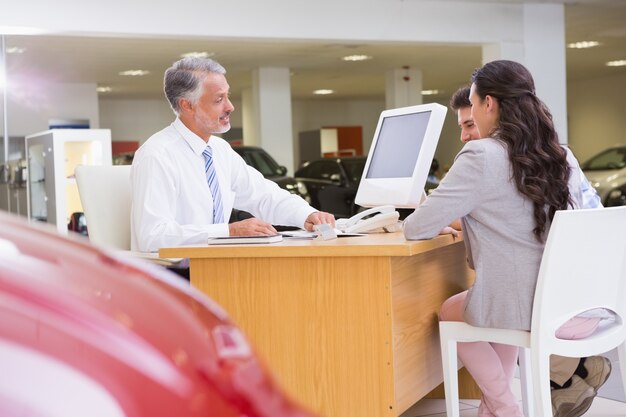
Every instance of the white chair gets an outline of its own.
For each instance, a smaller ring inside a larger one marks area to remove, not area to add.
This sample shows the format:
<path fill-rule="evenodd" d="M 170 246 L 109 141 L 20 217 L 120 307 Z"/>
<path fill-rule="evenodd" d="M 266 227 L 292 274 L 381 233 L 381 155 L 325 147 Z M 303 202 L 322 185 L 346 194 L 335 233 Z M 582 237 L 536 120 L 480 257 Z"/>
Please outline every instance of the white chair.
<path fill-rule="evenodd" d="M 549 379 L 549 358 L 551 354 L 572 357 L 586 357 L 603 353 L 618 347 L 622 380 L 626 386 L 626 287 L 626 206 L 596 209 L 560 211 L 556 213 L 548 237 L 542 259 L 535 294 L 530 332 L 474 327 L 462 322 L 439 322 L 447 413 L 448 417 L 459 417 L 457 366 L 457 342 L 485 341 L 520 346 L 520 372 L 525 416 L 552 416 Z M 604 320 L 594 334 L 584 339 L 566 340 L 555 338 L 555 331 L 573 316 L 593 308 L 607 308 L 615 314 L 615 320 Z"/>
<path fill-rule="evenodd" d="M 90 241 L 94 244 L 112 249 L 125 250 L 131 250 L 131 231 L 130 226 L 131 204 L 130 165 L 96 166 L 80 165 L 75 168 L 75 175 L 83 208 L 85 214 Z"/>
<path fill-rule="evenodd" d="M 172 266 L 178 264 L 181 259 L 177 258 L 159 258 L 156 253 L 131 252 L 131 228 L 130 224 L 131 212 L 131 200 L 130 165 L 97 166 L 79 165 L 75 169 L 75 175 L 86 221 L 90 240 L 93 244 L 110 249 L 125 251 L 135 257 L 145 259 L 164 266 Z"/>

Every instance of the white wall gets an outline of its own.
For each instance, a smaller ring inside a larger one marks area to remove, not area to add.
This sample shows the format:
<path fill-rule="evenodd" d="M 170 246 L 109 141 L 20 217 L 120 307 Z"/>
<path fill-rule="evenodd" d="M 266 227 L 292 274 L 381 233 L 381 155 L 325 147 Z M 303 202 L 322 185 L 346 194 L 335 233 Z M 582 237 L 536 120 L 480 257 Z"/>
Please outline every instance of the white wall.
<path fill-rule="evenodd" d="M 382 96 L 380 99 L 358 100 L 296 100 L 292 102 L 293 131 L 294 147 L 298 144 L 298 134 L 304 131 L 317 130 L 327 126 L 361 126 L 363 130 L 363 148 L 366 153 L 371 144 L 380 112 L 385 109 L 385 101 Z M 174 115 L 165 99 L 122 99 L 100 98 L 100 127 L 111 129 L 113 141 L 138 141 L 142 143 L 155 133 L 171 123 L 174 119 Z M 456 125 L 456 116 L 449 111 L 436 155 L 442 165 L 449 165 L 460 148 L 459 134 Z M 230 120 L 233 127 L 242 127 L 242 114 L 240 101 L 234 101 L 235 110 Z M 294 151 L 294 160 L 297 160 L 297 147 Z M 289 168 L 290 173 L 297 167 Z"/>
<path fill-rule="evenodd" d="M 11 7 L 3 7 L 0 16 L 0 27 L 31 27 L 51 33 L 156 36 L 192 36 L 249 39 L 290 39 L 410 41 L 473 43 L 523 41 L 523 7 L 518 4 L 499 4 L 492 1 L 487 2 L 403 0 L 368 0 L 365 8 L 362 0 L 318 0 L 313 2 L 274 0 L 240 0 L 233 2 L 219 2 L 215 0 L 178 0 L 175 7 L 156 7 L 152 0 L 110 0 L 106 2 L 87 2 L 83 0 L 64 0 L 60 7 L 51 7 L 48 0 L 11 2 Z"/>
<path fill-rule="evenodd" d="M 112 141 L 138 141 L 142 143 L 155 133 L 161 130 L 174 121 L 175 115 L 171 109 L 165 97 L 161 99 L 114 99 L 104 97 L 100 98 L 100 127 L 111 129 Z M 237 100 L 233 102 L 236 109 L 231 118 L 231 125 L 235 127 L 241 127 L 241 113 L 239 109 L 240 104 Z"/>
<path fill-rule="evenodd" d="M 623 70 L 615 69 L 619 73 L 614 76 L 577 82 L 568 83 L 568 105 L 569 145 L 581 163 L 605 148 L 618 144 L 626 144 L 626 75 Z"/>
<path fill-rule="evenodd" d="M 8 96 L 8 124 L 10 136 L 24 136 L 42 131 L 47 130 L 49 119 L 55 118 L 66 119 L 89 119 L 91 128 L 100 128 L 100 123 L 97 92 L 95 84 L 67 84 L 43 83 L 35 81 L 16 86 Z M 20 95 L 15 95 L 16 90 Z"/>
<path fill-rule="evenodd" d="M 142 143 L 153 134 L 162 129 L 172 122 L 175 117 L 165 98 L 160 100 L 154 99 L 116 99 L 100 98 L 100 113 L 101 127 L 111 129 L 112 141 L 138 141 Z"/>
<path fill-rule="evenodd" d="M 385 109 L 385 100 L 382 96 L 381 99 L 359 100 L 299 100 L 293 102 L 293 114 L 294 136 L 297 147 L 297 138 L 299 132 L 319 129 L 324 126 L 363 126 L 363 145 L 364 153 L 368 152 L 373 138 L 380 113 Z M 461 148 L 460 133 L 457 126 L 456 115 L 449 109 L 435 156 L 439 160 L 441 168 L 451 164 L 455 156 Z M 448 102 L 444 100 L 439 103 L 447 107 Z M 433 102 L 426 96 L 423 102 Z"/>
<path fill-rule="evenodd" d="M 618 143 L 626 143 L 626 115 L 623 109 L 626 96 L 626 74 L 621 73 L 612 77 L 568 83 L 568 118 L 569 144 L 581 162 L 603 149 Z M 364 151 L 368 150 L 375 130 L 378 117 L 385 105 L 383 96 L 379 99 L 359 100 L 294 100 L 292 106 L 294 147 L 298 144 L 297 138 L 299 132 L 319 129 L 324 126 L 363 126 Z M 134 140 L 145 141 L 149 136 L 171 123 L 174 117 L 165 99 L 139 100 L 100 98 L 100 127 L 112 129 L 112 140 Z M 450 165 L 461 147 L 455 113 L 449 109 L 436 154 L 442 168 Z M 234 101 L 236 109 L 231 118 L 233 127 L 242 127 L 242 111 L 240 102 Z M 46 128 L 47 118 L 42 118 L 37 126 L 30 123 L 29 133 Z M 447 106 L 447 96 L 439 103 Z"/>
<path fill-rule="evenodd" d="M 367 150 L 372 140 L 379 114 L 384 108 L 384 97 L 379 100 L 299 100 L 292 102 L 293 132 L 294 143 L 297 147 L 297 138 L 299 132 L 319 129 L 324 126 L 363 126 L 364 149 Z M 103 97 L 100 100 L 100 127 L 111 129 L 112 141 L 138 141 L 142 143 L 155 133 L 171 123 L 175 117 L 165 98 L 161 99 L 115 99 Z M 231 126 L 236 127 L 242 127 L 243 112 L 240 101 L 234 100 L 235 111 L 231 117 Z M 294 167 L 290 167 L 289 171 L 293 172 Z M 286 163 L 279 160 L 280 165 Z"/>
<path fill-rule="evenodd" d="M 385 100 L 382 96 L 380 99 L 358 100 L 296 100 L 292 102 L 293 110 L 293 120 L 294 138 L 297 138 L 299 132 L 319 129 L 325 126 L 362 126 L 363 130 L 363 148 L 365 152 L 369 149 L 380 113 L 385 107 Z"/>
<path fill-rule="evenodd" d="M 425 42 L 434 43 L 522 45 L 525 39 L 524 28 L 524 6 L 520 4 L 499 4 L 492 1 L 481 2 L 422 0 L 368 0 L 365 8 L 361 0 L 320 0 L 312 2 L 273 0 L 240 0 L 236 2 L 218 2 L 214 0 L 178 0 L 174 19 L 171 8 L 155 7 L 152 1 L 144 0 L 97 2 L 85 2 L 81 0 L 63 0 L 63 7 L 50 7 L 46 0 L 34 0 L 26 2 L 14 2 L 0 13 L 0 28 L 24 26 L 50 33 L 113 36 L 190 37 L 231 39 L 235 40 L 258 39 L 266 40 L 281 39 L 338 42 Z M 324 125 L 363 125 L 364 149 L 369 147 L 378 116 L 384 105 L 372 101 L 356 102 L 350 101 L 320 102 L 294 102 L 293 124 L 294 139 L 299 131 L 317 129 Z M 154 111 L 144 121 L 134 117 L 137 110 L 118 102 L 115 109 L 103 101 L 102 117 L 107 121 L 101 127 L 112 127 L 114 140 L 136 140 L 136 136 L 148 136 L 170 122 L 159 103 L 145 104 Z M 445 134 L 451 128 L 445 127 L 440 161 L 443 165 L 455 155 L 457 134 Z M 240 122 L 233 120 L 233 126 L 241 126 Z"/>

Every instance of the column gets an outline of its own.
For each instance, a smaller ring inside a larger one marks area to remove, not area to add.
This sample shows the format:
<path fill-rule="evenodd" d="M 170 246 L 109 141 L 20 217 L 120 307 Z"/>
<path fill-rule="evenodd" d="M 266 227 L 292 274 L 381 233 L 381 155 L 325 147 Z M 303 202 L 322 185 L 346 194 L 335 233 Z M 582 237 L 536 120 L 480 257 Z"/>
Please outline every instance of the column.
<path fill-rule="evenodd" d="M 554 123 L 560 142 L 564 144 L 568 142 L 567 118 L 565 48 L 564 9 L 563 4 L 524 4 L 523 9 L 523 43 L 513 42 L 505 42 L 483 45 L 483 63 L 499 59 L 508 59 L 522 63 L 529 69 L 533 76 L 538 97 L 547 105 L 552 114 Z"/>
<path fill-rule="evenodd" d="M 520 62 L 525 65 L 524 45 L 520 42 L 499 42 L 501 43 L 488 44 L 482 45 L 482 63 L 484 64 L 495 60 L 504 59 Z"/>
<path fill-rule="evenodd" d="M 254 70 L 252 74 L 252 88 L 250 92 L 250 97 L 246 100 L 246 92 L 244 92 L 242 104 L 244 108 L 244 143 L 257 145 L 262 147 L 290 171 L 294 171 L 294 161 L 290 80 L 290 69 L 281 67 L 263 67 Z"/>
<path fill-rule="evenodd" d="M 566 52 L 564 10 L 564 4 L 524 4 L 524 37 L 526 65 L 533 75 L 535 82 L 538 97 L 545 102 L 552 114 L 554 123 L 560 142 L 564 144 L 568 143 L 566 77 L 566 65 L 565 56 Z"/>
<path fill-rule="evenodd" d="M 386 76 L 386 109 L 422 104 L 422 74 L 420 69 L 412 69 L 408 68 L 395 69 L 387 71 Z"/>
<path fill-rule="evenodd" d="M 260 146 L 259 137 L 258 116 L 255 112 L 257 107 L 254 103 L 254 100 L 251 88 L 246 88 L 242 90 L 241 110 L 242 114 L 242 130 L 243 144 L 249 146 Z"/>

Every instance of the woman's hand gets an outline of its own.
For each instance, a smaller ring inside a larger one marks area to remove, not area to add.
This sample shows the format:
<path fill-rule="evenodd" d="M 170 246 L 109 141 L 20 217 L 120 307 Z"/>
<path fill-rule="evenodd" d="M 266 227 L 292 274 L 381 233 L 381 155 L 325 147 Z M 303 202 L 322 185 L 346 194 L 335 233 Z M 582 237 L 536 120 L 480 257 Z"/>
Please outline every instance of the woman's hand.
<path fill-rule="evenodd" d="M 441 230 L 439 234 L 441 235 L 446 234 L 450 234 L 454 237 L 452 238 L 456 238 L 459 236 L 459 232 L 455 229 L 449 226 L 446 226 Z"/>

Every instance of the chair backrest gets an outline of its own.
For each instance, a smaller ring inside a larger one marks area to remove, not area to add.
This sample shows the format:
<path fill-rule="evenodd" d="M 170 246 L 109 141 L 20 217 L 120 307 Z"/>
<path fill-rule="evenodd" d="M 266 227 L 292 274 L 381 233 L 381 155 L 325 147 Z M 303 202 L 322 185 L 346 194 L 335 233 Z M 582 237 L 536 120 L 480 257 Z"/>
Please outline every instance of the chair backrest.
<path fill-rule="evenodd" d="M 558 211 L 553 220 L 546 243 L 539 273 L 533 309 L 532 331 L 553 335 L 557 328 L 570 318 L 584 311 L 596 308 L 607 308 L 617 313 L 619 322 L 626 319 L 626 206 L 606 208 Z"/>
<path fill-rule="evenodd" d="M 131 231 L 130 226 L 131 200 L 130 165 L 110 166 L 96 166 L 78 165 L 75 170 L 75 175 L 83 208 L 85 214 L 90 241 L 95 244 L 113 249 L 130 250 Z"/>

